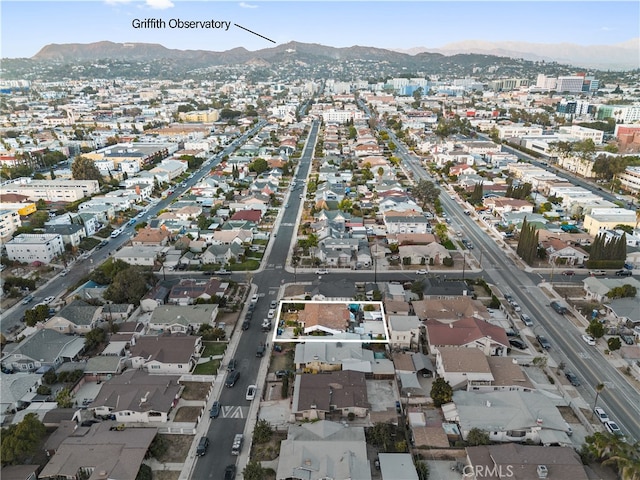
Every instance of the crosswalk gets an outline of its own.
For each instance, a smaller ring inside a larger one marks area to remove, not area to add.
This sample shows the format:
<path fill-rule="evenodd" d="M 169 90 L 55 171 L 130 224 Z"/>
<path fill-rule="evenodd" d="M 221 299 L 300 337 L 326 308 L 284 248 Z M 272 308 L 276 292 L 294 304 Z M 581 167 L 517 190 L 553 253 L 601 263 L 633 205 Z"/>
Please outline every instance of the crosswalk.
<path fill-rule="evenodd" d="M 222 406 L 220 412 L 220 418 L 242 419 L 246 418 L 249 410 L 249 406 L 236 406 L 231 405 L 227 406 Z"/>

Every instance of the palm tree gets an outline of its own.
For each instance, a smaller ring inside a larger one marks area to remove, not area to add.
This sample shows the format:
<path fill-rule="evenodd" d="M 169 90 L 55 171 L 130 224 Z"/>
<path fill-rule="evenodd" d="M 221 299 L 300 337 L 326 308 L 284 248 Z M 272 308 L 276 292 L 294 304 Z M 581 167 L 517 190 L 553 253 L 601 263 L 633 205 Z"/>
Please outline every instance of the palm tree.
<path fill-rule="evenodd" d="M 602 383 L 598 383 L 595 387 L 596 395 L 592 412 L 592 417 L 593 419 L 594 411 L 597 405 L 598 397 L 605 387 L 606 386 Z"/>

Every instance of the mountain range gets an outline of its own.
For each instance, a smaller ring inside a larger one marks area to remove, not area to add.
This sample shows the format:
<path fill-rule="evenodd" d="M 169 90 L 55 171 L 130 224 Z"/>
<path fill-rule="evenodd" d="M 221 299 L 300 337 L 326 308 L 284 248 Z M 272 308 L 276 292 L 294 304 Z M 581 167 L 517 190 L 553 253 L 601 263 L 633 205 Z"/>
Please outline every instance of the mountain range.
<path fill-rule="evenodd" d="M 305 62 L 363 60 L 404 64 L 422 63 L 459 55 L 486 55 L 535 61 L 555 62 L 577 67 L 607 70 L 630 70 L 640 68 L 640 39 L 636 38 L 620 44 L 606 46 L 602 45 L 584 46 L 572 44 L 537 44 L 522 42 L 496 42 L 468 41 L 449 44 L 437 49 L 418 47 L 407 50 L 389 49 L 361 46 L 338 48 L 316 44 L 293 42 L 255 51 L 246 50 L 242 47 L 220 52 L 205 50 L 187 50 L 169 49 L 159 44 L 141 43 L 117 43 L 106 41 L 84 44 L 48 44 L 33 56 L 31 60 L 65 62 L 106 59 L 131 60 L 169 59 L 186 61 L 196 64 L 225 65 L 238 64 L 266 64 L 277 63 L 289 57 Z"/>

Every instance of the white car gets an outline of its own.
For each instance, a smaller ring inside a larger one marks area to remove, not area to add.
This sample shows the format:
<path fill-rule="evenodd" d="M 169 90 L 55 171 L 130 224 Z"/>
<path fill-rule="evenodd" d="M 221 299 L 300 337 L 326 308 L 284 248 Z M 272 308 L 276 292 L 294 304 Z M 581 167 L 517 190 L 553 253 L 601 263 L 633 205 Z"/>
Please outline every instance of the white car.
<path fill-rule="evenodd" d="M 417 270 L 416 273 L 418 275 L 424 275 L 428 274 L 427 270 L 425 269 L 419 269 L 421 270 Z"/>
<path fill-rule="evenodd" d="M 43 301 L 44 304 L 49 304 L 56 298 L 53 296 L 47 296 Z"/>
<path fill-rule="evenodd" d="M 268 311 L 267 318 L 269 319 L 273 319 L 275 316 L 275 309 L 271 309 Z"/>
<path fill-rule="evenodd" d="M 586 343 L 591 346 L 595 346 L 596 345 L 596 341 L 595 340 L 592 336 L 588 335 L 581 335 L 581 337 L 585 343 Z"/>
<path fill-rule="evenodd" d="M 254 400 L 256 395 L 257 387 L 256 385 L 249 385 L 246 392 L 246 400 L 250 401 Z"/>
<path fill-rule="evenodd" d="M 605 422 L 604 425 L 607 431 L 612 434 L 618 436 L 623 436 L 622 430 L 620 428 L 615 422 L 610 420 L 610 421 Z"/>
<path fill-rule="evenodd" d="M 601 407 L 597 407 L 593 410 L 596 416 L 601 423 L 605 424 L 609 422 L 609 418 L 606 412 Z"/>
<path fill-rule="evenodd" d="M 326 269 L 319 269 L 315 271 L 315 274 L 320 275 L 324 275 L 329 273 L 330 272 Z"/>
<path fill-rule="evenodd" d="M 251 303 L 257 303 L 258 299 L 258 295 L 257 294 L 253 294 L 255 295 L 252 295 L 251 299 Z"/>

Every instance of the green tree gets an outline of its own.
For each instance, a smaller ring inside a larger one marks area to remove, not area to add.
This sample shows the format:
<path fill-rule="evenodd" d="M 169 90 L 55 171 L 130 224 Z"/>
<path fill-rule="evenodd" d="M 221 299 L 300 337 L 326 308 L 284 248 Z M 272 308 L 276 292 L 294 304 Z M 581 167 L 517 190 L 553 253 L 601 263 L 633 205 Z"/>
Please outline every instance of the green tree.
<path fill-rule="evenodd" d="M 107 337 L 106 331 L 103 328 L 97 327 L 86 333 L 85 338 L 85 349 L 89 351 L 106 341 Z"/>
<path fill-rule="evenodd" d="M 603 337 L 605 333 L 605 328 L 600 321 L 596 320 L 592 320 L 586 329 L 586 332 L 595 339 L 598 339 Z"/>
<path fill-rule="evenodd" d="M 130 303 L 138 305 L 142 297 L 148 290 L 149 284 L 153 285 L 153 279 L 150 271 L 144 269 L 139 267 L 131 267 L 117 273 L 110 284 L 105 293 L 104 298 L 115 303 Z"/>
<path fill-rule="evenodd" d="M 632 298 L 636 296 L 637 292 L 637 288 L 629 284 L 625 284 L 620 286 L 612 288 L 607 294 L 608 299 L 628 298 Z"/>
<path fill-rule="evenodd" d="M 256 424 L 254 431 L 253 438 L 253 442 L 260 444 L 267 443 L 270 441 L 273 434 L 273 430 L 271 426 L 268 421 L 264 419 L 260 419 Z"/>
<path fill-rule="evenodd" d="M 432 182 L 427 180 L 420 179 L 413 189 L 413 193 L 415 197 L 420 203 L 422 208 L 425 209 L 429 204 L 433 205 L 436 201 L 440 195 L 440 191 L 438 187 Z"/>
<path fill-rule="evenodd" d="M 209 227 L 210 223 L 210 219 L 205 215 L 204 214 L 200 214 L 197 219 L 197 223 L 199 231 L 200 230 L 205 230 Z"/>
<path fill-rule="evenodd" d="M 71 408 L 74 402 L 73 397 L 71 391 L 67 388 L 63 388 L 57 393 L 56 397 L 56 401 L 59 408 Z"/>
<path fill-rule="evenodd" d="M 37 211 L 30 215 L 29 220 L 29 224 L 31 227 L 39 229 L 44 228 L 45 223 L 49 220 L 49 216 L 47 211 Z"/>
<path fill-rule="evenodd" d="M 264 172 L 268 170 L 269 168 L 268 164 L 266 160 L 262 158 L 256 158 L 253 162 L 249 164 L 249 170 L 259 175 Z"/>
<path fill-rule="evenodd" d="M 416 460 L 415 462 L 415 466 L 418 477 L 419 480 L 428 480 L 430 474 L 429 465 L 425 462 L 421 460 Z"/>
<path fill-rule="evenodd" d="M 444 404 L 448 403 L 452 401 L 453 394 L 453 390 L 450 384 L 441 377 L 438 377 L 433 383 L 431 388 L 430 395 L 434 403 L 434 406 L 438 408 Z"/>
<path fill-rule="evenodd" d="M 392 437 L 393 429 L 392 425 L 382 422 L 376 422 L 373 427 L 371 427 L 367 430 L 367 434 L 369 438 L 371 443 L 379 448 L 383 452 L 388 452 L 391 445 L 393 441 Z"/>
<path fill-rule="evenodd" d="M 467 444 L 471 446 L 489 445 L 491 443 L 489 435 L 486 431 L 473 427 L 469 432 L 467 436 Z"/>
<path fill-rule="evenodd" d="M 471 194 L 469 200 L 469 202 L 475 205 L 480 204 L 482 203 L 483 199 L 483 183 L 481 182 L 475 184 L 474 189 Z"/>
<path fill-rule="evenodd" d="M 537 256 L 539 243 L 539 234 L 534 225 L 528 223 L 526 218 L 525 218 L 522 225 L 516 252 L 527 264 L 531 265 Z"/>
<path fill-rule="evenodd" d="M 265 480 L 267 477 L 267 473 L 266 469 L 262 467 L 260 463 L 256 461 L 250 461 L 245 467 L 242 472 L 244 480 Z"/>
<path fill-rule="evenodd" d="M 95 180 L 102 182 L 103 180 L 99 170 L 96 166 L 93 160 L 87 158 L 82 156 L 76 157 L 71 166 L 72 175 L 75 180 Z"/>
<path fill-rule="evenodd" d="M 141 464 L 138 472 L 136 476 L 135 480 L 153 480 L 153 475 L 151 467 L 145 464 Z"/>
<path fill-rule="evenodd" d="M 610 337 L 607 341 L 608 350 L 612 352 L 620 349 L 622 345 L 621 342 L 620 338 L 616 336 L 617 337 Z"/>
<path fill-rule="evenodd" d="M 30 327 L 34 327 L 37 323 L 42 322 L 47 319 L 49 311 L 49 305 L 42 304 L 36 306 L 36 307 L 25 311 L 25 324 Z"/>
<path fill-rule="evenodd" d="M 0 452 L 0 456 L 2 465 L 14 465 L 24 463 L 31 457 L 36 454 L 41 441 L 46 433 L 45 427 L 35 413 L 28 413 L 21 422 L 2 429 L 2 436 Z"/>

